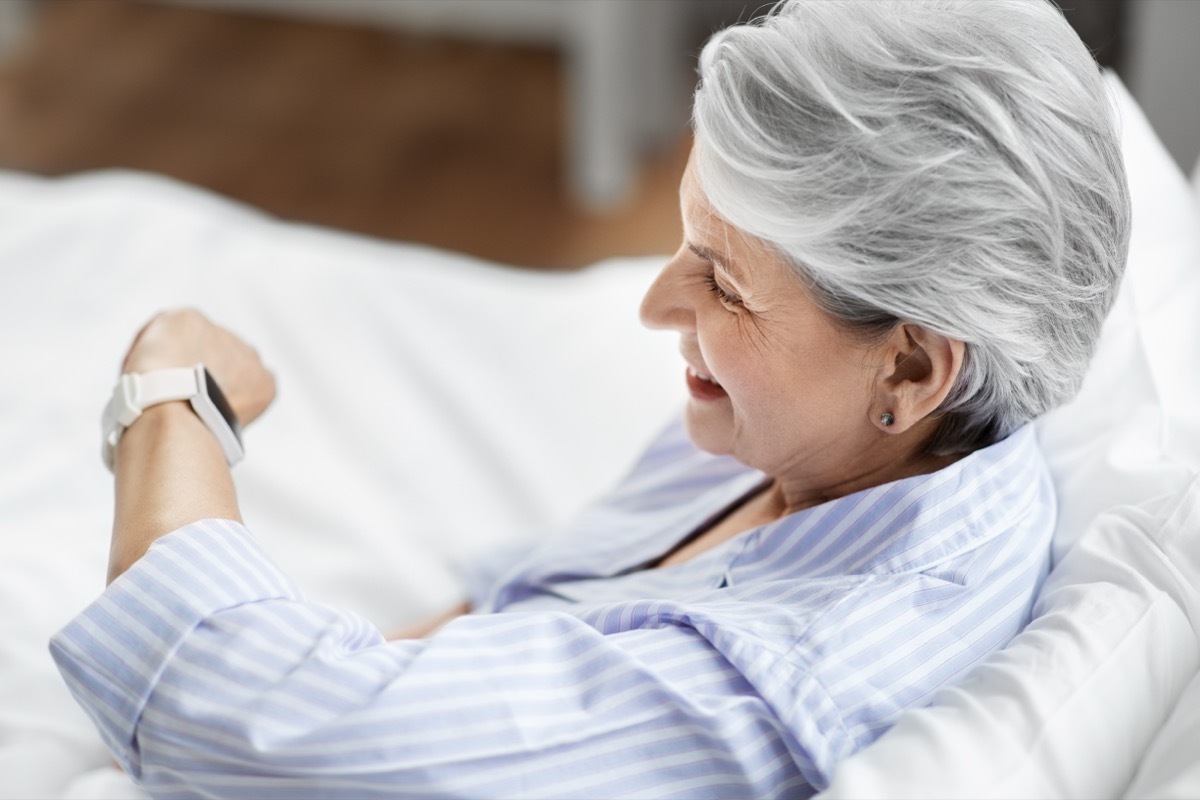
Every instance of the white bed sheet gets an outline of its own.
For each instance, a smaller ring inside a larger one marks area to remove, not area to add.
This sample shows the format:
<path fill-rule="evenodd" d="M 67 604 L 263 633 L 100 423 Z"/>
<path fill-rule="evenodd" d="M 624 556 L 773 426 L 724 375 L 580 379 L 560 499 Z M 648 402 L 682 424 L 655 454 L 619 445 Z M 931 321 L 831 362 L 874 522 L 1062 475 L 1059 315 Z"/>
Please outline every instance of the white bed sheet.
<path fill-rule="evenodd" d="M 313 598 L 351 608 L 387 627 L 411 621 L 458 598 L 455 560 L 472 551 L 533 538 L 610 484 L 682 400 L 682 372 L 673 335 L 644 333 L 636 321 L 637 303 L 661 259 L 618 260 L 567 276 L 522 272 L 448 254 L 274 221 L 256 212 L 163 179 L 127 173 L 99 173 L 54 182 L 0 172 L 0 453 L 0 653 L 0 798 L 137 796 L 136 788 L 114 771 L 90 724 L 69 698 L 48 658 L 45 640 L 102 589 L 111 505 L 111 479 L 99 464 L 99 410 L 111 388 L 120 356 L 137 327 L 162 306 L 194 304 L 254 342 L 280 377 L 278 405 L 247 433 L 248 459 L 236 472 L 246 519 L 265 545 Z M 1135 234 L 1130 273 L 1102 342 L 1100 361 L 1079 399 L 1038 426 L 1065 500 L 1055 552 L 1063 562 L 1098 511 L 1188 485 L 1200 459 L 1200 424 L 1191 412 L 1200 390 L 1200 234 L 1178 220 L 1199 218 L 1177 193 L 1186 186 L 1124 94 L 1129 118 L 1127 155 L 1135 174 Z M 1146 730 L 1113 767 L 1104 794 L 1119 795 L 1148 747 L 1150 755 L 1130 790 L 1169 793 L 1187 785 L 1185 772 L 1162 773 L 1179 762 L 1177 733 L 1194 729 L 1184 685 L 1197 668 L 1187 638 L 1189 580 L 1183 580 L 1163 652 L 1175 653 L 1137 708 L 1158 703 L 1137 721 Z M 1042 780 L 1079 729 L 1035 717 L 1025 721 L 1035 737 L 1056 736 L 1051 747 L 1023 749 L 1032 778 L 1019 786 L 1067 796 L 1080 782 Z M 847 762 L 848 780 L 882 775 L 881 794 L 899 786 L 905 763 L 888 766 L 889 744 Z M 959 771 L 954 784 L 933 778 L 904 784 L 914 796 L 996 793 L 996 786 Z M 956 730 L 933 710 L 890 739 L 920 750 L 929 743 L 904 731 L 927 728 L 940 736 Z M 971 704 L 1010 696 L 966 689 Z"/>

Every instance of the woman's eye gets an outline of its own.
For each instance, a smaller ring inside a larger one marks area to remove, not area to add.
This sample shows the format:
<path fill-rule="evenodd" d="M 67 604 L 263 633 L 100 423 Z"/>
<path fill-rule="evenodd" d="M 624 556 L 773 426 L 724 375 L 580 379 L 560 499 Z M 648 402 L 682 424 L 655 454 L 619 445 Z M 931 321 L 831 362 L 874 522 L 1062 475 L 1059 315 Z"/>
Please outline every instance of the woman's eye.
<path fill-rule="evenodd" d="M 739 297 L 725 290 L 717 281 L 714 274 L 710 272 L 705 277 L 705 282 L 709 291 L 719 299 L 723 303 L 733 305 L 740 305 L 742 301 Z"/>

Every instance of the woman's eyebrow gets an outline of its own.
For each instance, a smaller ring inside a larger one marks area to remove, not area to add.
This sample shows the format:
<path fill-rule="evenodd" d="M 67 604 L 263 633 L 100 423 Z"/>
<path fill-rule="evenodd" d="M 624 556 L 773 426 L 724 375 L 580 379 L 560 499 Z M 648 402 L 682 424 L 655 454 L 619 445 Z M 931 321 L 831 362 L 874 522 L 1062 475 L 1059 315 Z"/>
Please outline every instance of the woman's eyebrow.
<path fill-rule="evenodd" d="M 709 248 L 689 242 L 687 246 L 691 252 L 700 258 L 710 262 L 718 266 L 739 284 L 743 283 L 743 279 L 739 269 L 730 261 L 721 255 Z"/>

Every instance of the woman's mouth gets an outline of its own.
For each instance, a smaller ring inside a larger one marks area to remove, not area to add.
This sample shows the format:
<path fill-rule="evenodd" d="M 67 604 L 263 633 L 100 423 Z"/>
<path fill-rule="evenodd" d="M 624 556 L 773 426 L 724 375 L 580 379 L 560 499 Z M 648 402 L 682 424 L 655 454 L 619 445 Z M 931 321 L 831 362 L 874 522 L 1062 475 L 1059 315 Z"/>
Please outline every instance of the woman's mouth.
<path fill-rule="evenodd" d="M 710 376 L 701 373 L 689 365 L 686 371 L 686 379 L 689 392 L 693 398 L 703 401 L 713 401 L 722 399 L 728 396 L 725 390 Z"/>

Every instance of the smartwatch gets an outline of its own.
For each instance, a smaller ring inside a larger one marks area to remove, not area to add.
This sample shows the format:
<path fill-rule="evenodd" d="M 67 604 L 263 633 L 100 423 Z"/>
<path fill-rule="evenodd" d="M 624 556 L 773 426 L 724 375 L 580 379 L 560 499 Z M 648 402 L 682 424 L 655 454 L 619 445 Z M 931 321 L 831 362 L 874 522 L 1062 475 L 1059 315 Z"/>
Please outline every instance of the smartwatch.
<path fill-rule="evenodd" d="M 112 472 L 116 446 L 122 434 L 148 407 L 169 401 L 188 400 L 196 414 L 217 439 L 230 466 L 238 462 L 244 455 L 240 434 L 240 426 L 226 398 L 203 364 L 189 367 L 158 370 L 145 373 L 126 373 L 121 376 L 102 415 L 102 458 L 107 468 Z"/>

